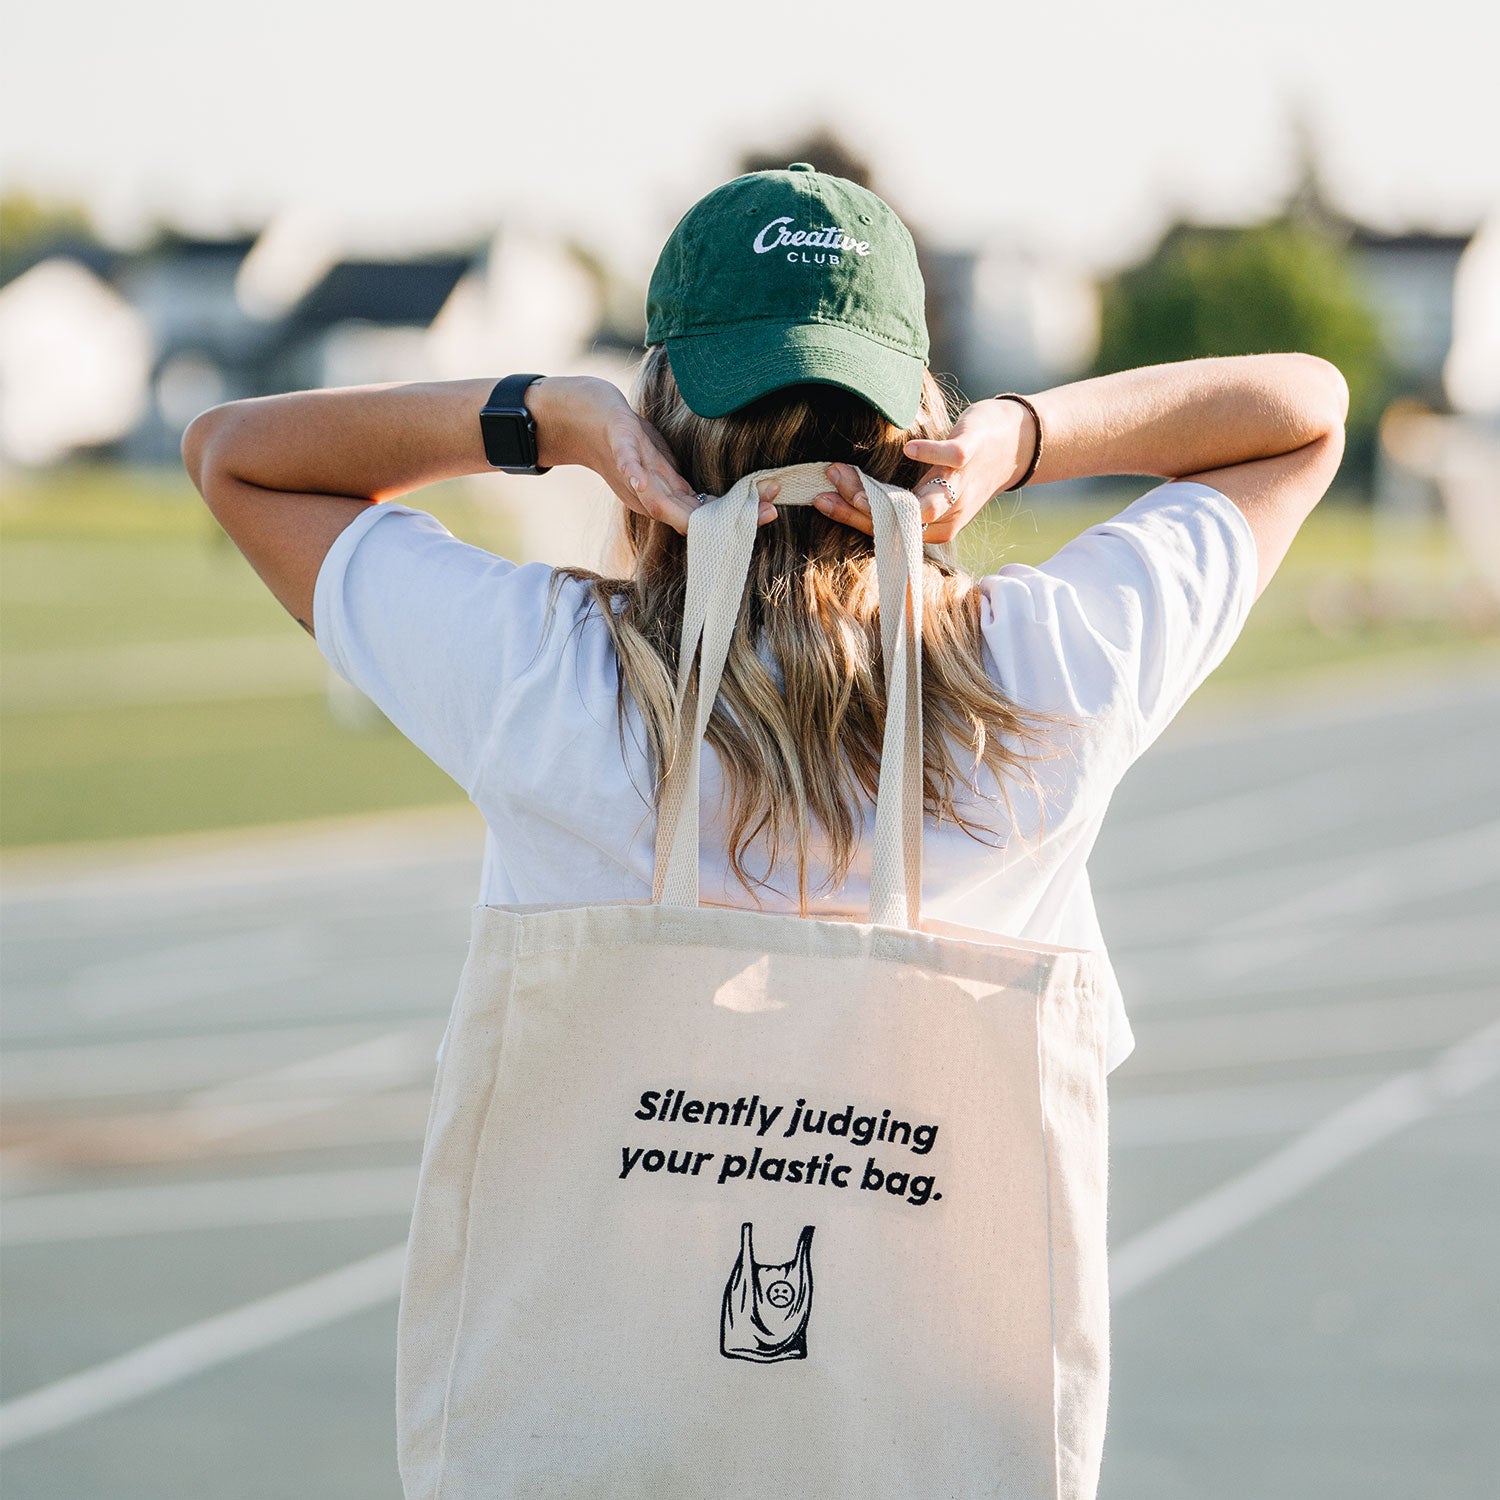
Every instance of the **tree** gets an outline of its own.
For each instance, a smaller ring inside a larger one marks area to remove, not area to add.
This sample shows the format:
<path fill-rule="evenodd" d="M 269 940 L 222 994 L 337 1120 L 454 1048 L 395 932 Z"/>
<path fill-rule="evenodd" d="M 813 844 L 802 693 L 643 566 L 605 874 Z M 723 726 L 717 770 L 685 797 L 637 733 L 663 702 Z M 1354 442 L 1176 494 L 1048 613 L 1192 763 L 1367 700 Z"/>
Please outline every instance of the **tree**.
<path fill-rule="evenodd" d="M 35 243 L 67 235 L 90 238 L 94 235 L 88 209 L 81 203 L 70 200 L 48 200 L 24 189 L 13 189 L 0 196 L 0 255 L 20 254 Z"/>
<path fill-rule="evenodd" d="M 1300 350 L 1327 358 L 1342 371 L 1350 388 L 1349 452 L 1357 464 L 1369 462 L 1378 418 L 1390 393 L 1390 374 L 1376 317 L 1363 297 L 1353 268 L 1339 239 L 1312 224 L 1285 218 L 1256 226 L 1229 229 L 1180 226 L 1170 231 L 1148 259 L 1116 276 L 1104 289 L 1098 372 L 1199 357 Z"/>
<path fill-rule="evenodd" d="M 46 199 L 24 189 L 12 189 L 0 195 L 0 286 L 6 285 L 60 246 L 86 247 L 107 256 L 94 231 L 90 215 L 83 204 L 68 200 Z"/>

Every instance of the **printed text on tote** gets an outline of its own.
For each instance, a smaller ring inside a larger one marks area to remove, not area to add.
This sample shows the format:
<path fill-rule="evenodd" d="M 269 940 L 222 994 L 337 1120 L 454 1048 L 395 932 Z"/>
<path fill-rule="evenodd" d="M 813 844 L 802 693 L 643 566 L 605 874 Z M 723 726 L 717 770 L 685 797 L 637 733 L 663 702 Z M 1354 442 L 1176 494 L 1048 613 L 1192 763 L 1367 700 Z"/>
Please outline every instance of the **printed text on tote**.
<path fill-rule="evenodd" d="M 674 1135 L 689 1127 L 696 1137 L 692 1145 L 622 1144 L 620 1179 L 658 1173 L 710 1180 L 720 1186 L 742 1181 L 863 1191 L 896 1197 L 917 1208 L 942 1199 L 933 1173 L 912 1173 L 903 1155 L 892 1158 L 890 1152 L 902 1149 L 925 1158 L 937 1143 L 939 1125 L 904 1119 L 889 1109 L 858 1113 L 852 1103 L 833 1109 L 798 1098 L 793 1103 L 765 1102 L 759 1093 L 730 1100 L 693 1098 L 684 1088 L 643 1091 L 633 1115 L 635 1120 L 674 1127 Z M 863 1163 L 841 1160 L 832 1149 L 799 1154 L 807 1138 L 827 1135 L 860 1147 L 881 1146 L 881 1155 L 870 1154 Z M 722 1145 L 724 1130 L 738 1132 L 748 1143 L 740 1150 L 696 1149 L 708 1129 L 716 1133 L 715 1145 Z"/>

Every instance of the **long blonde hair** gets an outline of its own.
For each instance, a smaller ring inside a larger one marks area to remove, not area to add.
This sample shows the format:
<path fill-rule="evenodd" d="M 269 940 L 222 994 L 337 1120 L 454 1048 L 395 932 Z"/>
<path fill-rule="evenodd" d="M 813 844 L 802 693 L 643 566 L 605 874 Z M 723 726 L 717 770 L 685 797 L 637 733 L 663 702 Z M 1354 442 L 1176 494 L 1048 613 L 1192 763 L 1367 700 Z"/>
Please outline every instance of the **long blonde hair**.
<path fill-rule="evenodd" d="M 720 761 L 729 795 L 729 865 L 748 894 L 767 883 L 750 875 L 743 861 L 752 842 L 761 838 L 770 873 L 789 847 L 796 861 L 799 907 L 806 914 L 810 829 L 815 819 L 826 836 L 830 891 L 841 886 L 855 855 L 864 804 L 877 790 L 885 712 L 877 586 L 871 539 L 807 506 L 794 506 L 760 529 L 754 546 L 746 591 L 706 738 Z M 647 349 L 631 394 L 632 408 L 662 434 L 684 479 L 699 493 L 724 494 L 745 472 L 812 461 L 851 463 L 883 482 L 910 488 L 922 471 L 902 450 L 910 437 L 945 437 L 953 423 L 947 396 L 930 372 L 924 372 L 920 409 L 911 430 L 899 429 L 861 398 L 834 386 L 807 383 L 774 392 L 725 417 L 708 419 L 691 412 L 678 390 L 664 345 Z M 986 671 L 976 583 L 958 567 L 952 544 L 926 546 L 922 642 L 925 812 L 982 840 L 996 830 L 961 813 L 954 794 L 961 783 L 974 795 L 979 765 L 992 772 L 1009 813 L 1007 778 L 1019 775 L 1036 787 L 1029 762 L 1040 754 L 1055 716 L 1031 713 L 1012 703 Z M 611 578 L 577 567 L 558 571 L 585 581 L 615 644 L 619 665 L 619 719 L 624 736 L 627 695 L 642 715 L 658 793 L 675 750 L 674 694 L 685 593 L 686 539 L 664 523 L 625 510 L 623 536 L 629 576 Z M 785 681 L 781 690 L 756 649 L 757 639 L 768 645 Z M 955 744 L 972 755 L 967 770 L 954 754 Z"/>

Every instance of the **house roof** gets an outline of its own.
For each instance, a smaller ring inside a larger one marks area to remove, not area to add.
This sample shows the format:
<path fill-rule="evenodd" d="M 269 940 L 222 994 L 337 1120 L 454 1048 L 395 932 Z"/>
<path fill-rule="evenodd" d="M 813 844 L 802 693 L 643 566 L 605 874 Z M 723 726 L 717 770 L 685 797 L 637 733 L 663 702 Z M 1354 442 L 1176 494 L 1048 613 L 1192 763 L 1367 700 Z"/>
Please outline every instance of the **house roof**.
<path fill-rule="evenodd" d="M 1436 233 L 1421 231 L 1386 233 L 1356 224 L 1350 235 L 1350 244 L 1357 249 L 1383 251 L 1443 252 L 1456 257 L 1462 254 L 1474 237 L 1477 230 L 1459 233 Z"/>
<path fill-rule="evenodd" d="M 168 227 L 160 230 L 155 239 L 140 252 L 141 259 L 212 259 L 227 258 L 242 261 L 261 237 L 259 232 L 216 237 L 197 236 Z"/>
<path fill-rule="evenodd" d="M 38 238 L 7 254 L 0 261 L 0 286 L 5 286 L 36 265 L 54 258 L 73 259 L 104 280 L 110 280 L 118 264 L 127 257 L 120 251 L 84 234 L 64 232 Z"/>
<path fill-rule="evenodd" d="M 287 324 L 302 335 L 352 318 L 387 326 L 426 326 L 431 323 L 473 261 L 468 255 L 443 255 L 408 261 L 343 260 L 330 267 L 324 277 L 310 289 L 288 315 Z"/>

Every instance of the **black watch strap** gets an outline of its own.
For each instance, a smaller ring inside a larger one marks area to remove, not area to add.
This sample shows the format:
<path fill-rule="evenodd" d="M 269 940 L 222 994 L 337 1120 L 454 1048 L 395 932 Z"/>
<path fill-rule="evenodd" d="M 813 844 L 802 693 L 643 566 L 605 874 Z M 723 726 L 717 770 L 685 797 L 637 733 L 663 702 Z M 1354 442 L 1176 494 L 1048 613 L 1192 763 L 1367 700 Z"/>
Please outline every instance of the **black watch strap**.
<path fill-rule="evenodd" d="M 525 404 L 525 393 L 531 384 L 544 377 L 539 374 L 512 374 L 497 382 L 480 413 L 480 420 L 486 455 L 491 466 L 512 473 L 538 474 L 548 472 L 548 468 L 537 464 L 536 424 Z"/>

